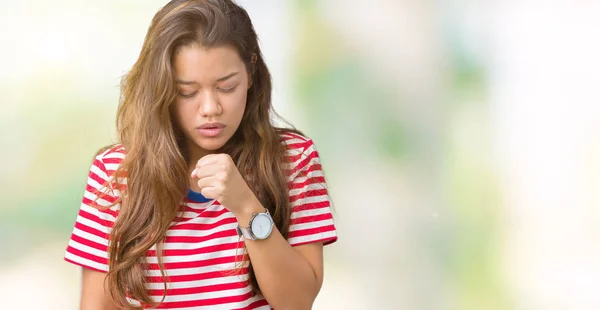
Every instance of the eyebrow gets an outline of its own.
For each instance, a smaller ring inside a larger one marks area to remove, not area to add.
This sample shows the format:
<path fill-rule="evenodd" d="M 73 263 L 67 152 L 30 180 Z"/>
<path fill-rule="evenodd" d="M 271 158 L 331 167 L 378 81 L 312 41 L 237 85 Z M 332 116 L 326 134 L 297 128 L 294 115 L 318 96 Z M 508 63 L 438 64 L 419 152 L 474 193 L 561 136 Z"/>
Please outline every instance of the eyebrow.
<path fill-rule="evenodd" d="M 220 82 L 221 82 L 226 80 L 240 73 L 238 72 L 234 72 L 232 73 L 231 73 L 226 76 L 219 78 L 215 81 Z M 198 84 L 197 82 L 193 81 L 189 81 L 179 80 L 179 79 L 175 81 L 179 84 L 188 85 L 194 84 Z"/>

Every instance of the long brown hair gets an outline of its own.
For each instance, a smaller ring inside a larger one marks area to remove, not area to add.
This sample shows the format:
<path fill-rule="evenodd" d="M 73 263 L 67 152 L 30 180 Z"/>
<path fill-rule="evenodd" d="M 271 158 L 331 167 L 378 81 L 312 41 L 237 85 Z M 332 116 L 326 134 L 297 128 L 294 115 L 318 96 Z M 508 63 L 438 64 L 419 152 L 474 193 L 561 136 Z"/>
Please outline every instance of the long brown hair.
<path fill-rule="evenodd" d="M 169 109 L 177 94 L 173 61 L 175 54 L 183 47 L 196 44 L 206 47 L 229 45 L 235 48 L 251 74 L 252 84 L 248 91 L 246 108 L 240 126 L 234 135 L 220 151 L 229 154 L 262 204 L 269 210 L 279 231 L 286 239 L 289 231 L 290 209 L 284 159 L 285 146 L 281 142 L 279 133 L 285 129 L 275 127 L 271 122 L 271 77 L 263 59 L 252 23 L 246 11 L 230 0 L 173 0 L 164 6 L 154 17 L 148 31 L 138 60 L 123 80 L 117 118 L 117 129 L 119 138 L 127 153 L 115 175 L 128 177 L 126 189 L 121 195 L 119 215 L 113 227 L 109 245 L 109 270 L 107 278 L 111 296 L 116 304 L 131 309 L 141 308 L 130 304 L 125 297 L 131 297 L 147 305 L 155 305 L 145 288 L 145 255 L 152 246 L 157 245 L 156 253 L 166 291 L 166 280 L 161 253 L 161 243 L 186 193 L 187 183 L 187 158 L 182 134 L 177 128 Z M 250 264 L 249 274 L 254 294 L 260 292 L 253 269 Z M 115 186 L 121 187 L 118 178 L 114 178 Z M 252 57 L 257 57 L 255 64 Z"/>

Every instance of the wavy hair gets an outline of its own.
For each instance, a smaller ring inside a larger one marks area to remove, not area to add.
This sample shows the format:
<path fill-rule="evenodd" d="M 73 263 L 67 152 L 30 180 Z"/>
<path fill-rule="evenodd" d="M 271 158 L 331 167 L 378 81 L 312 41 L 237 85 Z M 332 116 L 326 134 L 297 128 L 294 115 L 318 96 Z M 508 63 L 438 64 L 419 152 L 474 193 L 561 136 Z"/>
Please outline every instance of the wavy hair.
<path fill-rule="evenodd" d="M 209 47 L 228 45 L 235 48 L 251 74 L 252 84 L 248 91 L 246 108 L 239 128 L 234 135 L 219 151 L 229 154 L 260 202 L 269 210 L 279 231 L 287 238 L 289 230 L 290 212 L 285 160 L 285 146 L 278 135 L 283 131 L 298 131 L 276 127 L 272 122 L 271 89 L 271 77 L 261 53 L 255 31 L 246 11 L 231 0 L 173 0 L 164 6 L 154 17 L 149 28 L 138 59 L 122 82 L 121 95 L 116 121 L 119 139 L 127 154 L 115 174 L 110 187 L 124 188 L 118 176 L 127 176 L 127 185 L 119 199 L 120 211 L 112 230 L 109 243 L 109 270 L 107 279 L 111 297 L 117 305 L 130 309 L 141 309 L 127 301 L 128 296 L 148 305 L 156 305 L 145 289 L 145 255 L 154 245 L 165 287 L 162 297 L 166 296 L 166 280 L 161 252 L 161 243 L 186 194 L 188 157 L 184 145 L 184 138 L 171 113 L 171 106 L 178 94 L 173 63 L 175 54 L 183 47 L 194 45 Z M 248 270 L 253 293 L 261 292 L 251 264 Z"/>

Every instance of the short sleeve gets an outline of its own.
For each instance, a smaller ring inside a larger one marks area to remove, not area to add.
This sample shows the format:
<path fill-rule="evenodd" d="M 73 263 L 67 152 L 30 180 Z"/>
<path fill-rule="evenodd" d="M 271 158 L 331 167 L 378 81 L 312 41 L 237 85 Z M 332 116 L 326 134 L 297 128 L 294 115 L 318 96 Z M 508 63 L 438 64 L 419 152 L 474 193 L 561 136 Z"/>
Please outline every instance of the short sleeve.
<path fill-rule="evenodd" d="M 64 259 L 69 262 L 80 266 L 104 272 L 108 272 L 108 244 L 109 236 L 117 214 L 118 205 L 114 205 L 116 199 L 114 191 L 107 190 L 108 173 L 102 155 L 98 155 L 94 160 L 89 172 L 86 186 L 75 223 L 65 254 Z"/>
<path fill-rule="evenodd" d="M 288 242 L 293 246 L 317 242 L 321 242 L 325 245 L 333 243 L 337 240 L 337 234 L 331 210 L 331 204 L 328 189 L 318 153 L 312 140 L 293 135 L 288 141 L 288 159 L 291 165 L 289 181 L 289 194 L 292 210 L 289 231 Z"/>

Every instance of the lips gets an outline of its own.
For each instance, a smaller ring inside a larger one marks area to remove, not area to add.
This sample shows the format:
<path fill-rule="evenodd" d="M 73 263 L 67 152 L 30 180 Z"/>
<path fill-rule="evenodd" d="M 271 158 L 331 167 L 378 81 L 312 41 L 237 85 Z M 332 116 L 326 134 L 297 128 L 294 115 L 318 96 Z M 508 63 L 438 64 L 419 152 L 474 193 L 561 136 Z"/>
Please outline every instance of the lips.
<path fill-rule="evenodd" d="M 221 123 L 216 122 L 212 122 L 210 123 L 206 123 L 198 127 L 198 129 L 220 129 L 225 127 L 225 125 Z"/>
<path fill-rule="evenodd" d="M 203 136 L 207 138 L 217 137 L 223 130 L 225 127 L 225 125 L 221 123 L 213 122 L 211 123 L 206 123 L 198 127 L 197 126 L 197 131 Z"/>

